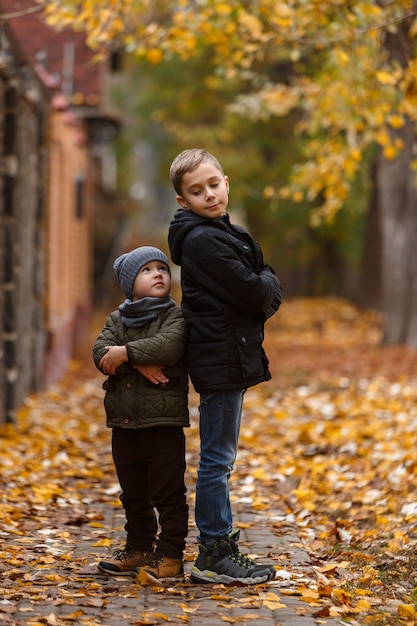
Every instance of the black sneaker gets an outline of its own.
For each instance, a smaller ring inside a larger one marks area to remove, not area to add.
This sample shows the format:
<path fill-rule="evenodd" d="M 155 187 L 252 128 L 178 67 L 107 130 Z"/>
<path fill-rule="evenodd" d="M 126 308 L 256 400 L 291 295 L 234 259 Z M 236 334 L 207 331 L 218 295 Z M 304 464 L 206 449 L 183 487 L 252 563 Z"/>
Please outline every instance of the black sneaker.
<path fill-rule="evenodd" d="M 231 544 L 234 551 L 235 552 L 239 552 L 238 545 L 238 543 L 240 535 L 240 530 L 238 529 L 234 529 L 229 535 L 229 540 Z M 272 575 L 271 580 L 275 578 L 276 576 L 276 570 L 274 566 L 274 565 L 261 564 L 257 564 L 257 567 L 265 567 L 269 569 Z M 254 561 L 251 562 L 255 563 Z"/>
<path fill-rule="evenodd" d="M 98 565 L 98 569 L 102 572 L 113 575 L 131 575 L 135 574 L 134 568 L 144 565 L 148 562 L 149 557 L 149 553 L 144 551 L 139 551 L 131 547 L 127 546 L 122 550 L 117 550 L 113 552 L 113 559 L 109 559 L 108 561 L 101 561 Z"/>
<path fill-rule="evenodd" d="M 200 552 L 195 564 L 191 571 L 190 580 L 195 583 L 209 583 L 240 584 L 247 585 L 263 583 L 268 581 L 275 577 L 275 569 L 273 574 L 269 566 L 265 565 L 258 565 L 251 559 L 238 551 L 236 542 L 228 537 L 215 543 L 213 548 L 208 549 L 201 545 L 199 547 Z"/>

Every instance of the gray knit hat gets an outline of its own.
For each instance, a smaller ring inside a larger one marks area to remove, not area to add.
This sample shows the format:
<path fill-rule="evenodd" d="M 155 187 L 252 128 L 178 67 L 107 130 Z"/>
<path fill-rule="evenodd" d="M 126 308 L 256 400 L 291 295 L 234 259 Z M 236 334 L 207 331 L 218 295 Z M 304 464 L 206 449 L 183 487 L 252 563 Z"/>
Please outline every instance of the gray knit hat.
<path fill-rule="evenodd" d="M 149 246 L 144 246 L 135 249 L 118 257 L 113 263 L 113 267 L 116 273 L 117 280 L 126 297 L 131 300 L 133 295 L 133 288 L 136 277 L 141 268 L 146 264 L 152 261 L 160 261 L 165 264 L 170 272 L 169 261 L 167 257 L 162 251 L 157 248 Z"/>

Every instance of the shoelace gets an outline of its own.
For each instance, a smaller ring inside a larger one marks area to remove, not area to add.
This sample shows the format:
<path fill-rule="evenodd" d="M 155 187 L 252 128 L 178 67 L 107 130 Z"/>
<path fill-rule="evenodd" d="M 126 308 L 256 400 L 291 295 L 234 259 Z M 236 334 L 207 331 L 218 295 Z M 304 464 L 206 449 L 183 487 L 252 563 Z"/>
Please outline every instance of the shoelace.
<path fill-rule="evenodd" d="M 239 551 L 238 547 L 237 540 L 239 536 L 239 530 L 236 534 L 236 539 L 231 538 L 229 542 L 233 551 L 231 556 L 230 554 L 230 558 L 237 563 L 248 569 L 252 567 L 256 566 L 256 562 L 246 555 Z"/>
<path fill-rule="evenodd" d="M 136 551 L 132 549 L 126 549 L 126 548 L 122 550 L 115 550 L 113 553 L 114 558 L 117 560 L 123 560 L 128 559 L 135 554 Z"/>
<path fill-rule="evenodd" d="M 238 564 L 248 569 L 257 564 L 254 561 L 247 556 L 240 552 L 240 551 L 237 550 L 230 554 L 229 558 Z"/>
<path fill-rule="evenodd" d="M 164 559 L 164 555 L 159 552 L 155 551 L 149 555 L 148 564 L 152 567 L 157 567 Z"/>

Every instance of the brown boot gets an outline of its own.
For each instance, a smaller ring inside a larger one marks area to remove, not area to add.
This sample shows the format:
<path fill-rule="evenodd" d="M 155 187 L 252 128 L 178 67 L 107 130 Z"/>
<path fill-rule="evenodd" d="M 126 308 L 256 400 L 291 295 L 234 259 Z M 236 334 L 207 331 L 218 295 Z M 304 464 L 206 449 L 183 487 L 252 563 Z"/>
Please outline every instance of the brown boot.
<path fill-rule="evenodd" d="M 149 560 L 149 553 L 144 551 L 139 551 L 131 547 L 126 546 L 123 550 L 117 550 L 113 552 L 113 559 L 109 559 L 108 561 L 101 561 L 98 565 L 98 569 L 102 572 L 113 575 L 131 575 L 135 574 L 135 568 L 147 564 Z"/>
<path fill-rule="evenodd" d="M 167 578 L 180 578 L 184 576 L 183 564 L 183 560 L 179 558 L 178 559 L 165 556 L 156 550 L 156 551 L 149 555 L 147 563 L 141 567 L 139 566 L 135 568 L 135 572 L 141 577 L 145 574 L 147 578 L 151 581 L 157 582 L 162 579 Z"/>

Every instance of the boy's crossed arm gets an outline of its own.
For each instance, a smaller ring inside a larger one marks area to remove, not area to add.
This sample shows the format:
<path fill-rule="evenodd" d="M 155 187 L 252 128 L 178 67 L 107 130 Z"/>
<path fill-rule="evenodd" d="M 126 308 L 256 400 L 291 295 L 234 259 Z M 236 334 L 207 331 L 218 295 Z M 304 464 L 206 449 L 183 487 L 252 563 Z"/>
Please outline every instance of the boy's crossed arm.
<path fill-rule="evenodd" d="M 111 345 L 113 346 L 105 346 L 106 354 L 101 359 L 99 365 L 100 369 L 107 375 L 115 375 L 117 368 L 125 362 L 128 362 L 128 356 L 126 346 Z M 163 372 L 164 365 L 136 365 L 135 368 L 147 379 L 154 384 L 164 384 L 170 381 Z"/>

